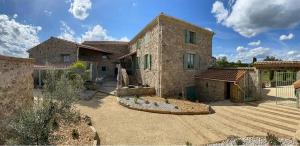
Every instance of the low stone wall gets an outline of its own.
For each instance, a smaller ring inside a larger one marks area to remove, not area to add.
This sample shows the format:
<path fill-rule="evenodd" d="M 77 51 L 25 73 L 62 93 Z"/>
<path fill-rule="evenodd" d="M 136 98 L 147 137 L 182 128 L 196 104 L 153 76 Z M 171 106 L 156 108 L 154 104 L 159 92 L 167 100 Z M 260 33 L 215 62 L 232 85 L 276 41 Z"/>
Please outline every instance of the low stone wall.
<path fill-rule="evenodd" d="M 33 102 L 33 80 L 32 76 L 33 70 L 33 60 L 31 59 L 27 59 L 10 57 L 2 56 L 0 54 L 0 120 L 1 120 L 11 115 L 19 109 L 22 108 L 26 106 L 30 106 Z"/>
<path fill-rule="evenodd" d="M 130 88 L 124 87 L 116 90 L 116 95 L 119 96 L 127 96 L 142 95 L 155 95 L 156 91 L 155 93 L 155 88 L 149 87 L 144 87 Z"/>

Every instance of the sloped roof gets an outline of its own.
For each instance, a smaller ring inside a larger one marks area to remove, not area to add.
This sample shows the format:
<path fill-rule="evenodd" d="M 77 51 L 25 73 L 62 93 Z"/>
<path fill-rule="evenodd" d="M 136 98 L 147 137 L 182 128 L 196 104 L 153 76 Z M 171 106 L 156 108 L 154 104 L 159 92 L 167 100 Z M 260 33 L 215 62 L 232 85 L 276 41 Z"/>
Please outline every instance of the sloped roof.
<path fill-rule="evenodd" d="M 75 45 L 80 48 L 92 50 L 102 52 L 111 54 L 112 52 L 98 48 L 91 46 L 83 44 L 81 44 L 71 41 L 55 37 L 50 37 L 49 39 L 43 42 L 44 43 L 48 42 L 47 41 L 52 39 L 53 40 L 64 41 L 62 42 L 70 43 L 74 45 Z M 33 47 L 27 50 L 27 52 L 30 52 L 30 50 L 36 47 L 37 46 Z"/>
<path fill-rule="evenodd" d="M 247 71 L 246 69 L 208 69 L 208 70 L 204 72 L 197 76 L 195 77 L 197 78 L 209 80 L 214 80 L 230 82 L 238 82 L 244 76 Z"/>
<path fill-rule="evenodd" d="M 297 81 L 293 83 L 295 89 L 299 89 L 300 87 L 300 79 L 298 80 Z"/>
<path fill-rule="evenodd" d="M 300 69 L 300 61 L 258 61 L 260 62 L 256 62 L 253 64 L 255 68 L 262 69 L 267 69 L 271 68 L 275 69 L 279 69 L 283 68 L 284 69 L 289 68 Z"/>
<path fill-rule="evenodd" d="M 120 41 L 85 41 L 81 44 L 103 44 L 103 45 L 107 44 L 122 45 L 128 45 L 128 42 Z"/>

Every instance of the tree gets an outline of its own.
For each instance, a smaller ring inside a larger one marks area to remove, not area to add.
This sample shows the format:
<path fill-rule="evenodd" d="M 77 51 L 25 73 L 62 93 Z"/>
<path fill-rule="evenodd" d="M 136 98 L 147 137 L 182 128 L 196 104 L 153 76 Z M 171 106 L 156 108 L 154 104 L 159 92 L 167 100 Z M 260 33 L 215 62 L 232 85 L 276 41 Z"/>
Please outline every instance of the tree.
<path fill-rule="evenodd" d="M 263 60 L 266 61 L 283 61 L 280 59 L 278 59 L 274 56 L 265 56 L 267 57 Z"/>

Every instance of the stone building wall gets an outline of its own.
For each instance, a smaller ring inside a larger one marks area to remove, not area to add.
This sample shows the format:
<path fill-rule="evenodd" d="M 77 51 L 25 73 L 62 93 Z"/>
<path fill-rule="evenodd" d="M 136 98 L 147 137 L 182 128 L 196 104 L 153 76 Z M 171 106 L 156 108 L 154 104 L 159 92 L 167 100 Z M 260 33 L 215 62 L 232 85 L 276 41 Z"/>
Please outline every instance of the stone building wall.
<path fill-rule="evenodd" d="M 173 19 L 162 15 L 159 20 L 159 24 L 161 25 L 162 29 L 162 63 L 161 80 L 162 96 L 177 96 L 181 94 L 184 94 L 186 87 L 193 86 L 195 85 L 195 81 L 194 76 L 204 71 L 208 68 L 211 56 L 212 56 L 212 39 L 213 33 L 204 29 L 195 26 L 181 21 L 182 20 Z M 183 57 L 185 53 L 190 53 L 200 57 L 200 66 L 194 69 L 190 70 L 184 69 L 183 61 Z M 194 44 L 186 43 L 185 40 L 185 30 L 196 32 L 196 41 Z"/>
<path fill-rule="evenodd" d="M 27 107 L 25 106 L 30 106 L 33 102 L 33 81 L 32 77 L 33 69 L 33 60 L 31 59 L 26 59 L 16 58 L 10 57 L 0 56 L 0 119 L 4 118 L 11 115 L 12 114 L 18 110 Z"/>
<path fill-rule="evenodd" d="M 35 59 L 35 64 L 39 64 L 43 65 L 47 62 L 50 64 L 57 64 L 61 65 L 65 64 L 67 65 L 73 63 L 77 61 L 77 47 L 74 43 L 63 40 L 57 38 L 51 37 L 51 38 L 40 44 L 32 48 L 28 51 L 29 53 L 29 57 Z M 70 56 L 70 61 L 69 63 L 65 63 L 64 64 L 62 55 L 65 54 L 69 54 Z"/>
<path fill-rule="evenodd" d="M 226 82 L 220 81 L 210 80 L 206 80 L 196 79 L 196 83 L 197 89 L 199 93 L 199 100 L 202 101 L 211 101 L 224 100 L 225 96 L 226 84 Z"/>
<path fill-rule="evenodd" d="M 135 73 L 137 80 L 137 82 L 141 83 L 144 85 L 148 85 L 151 87 L 155 87 L 156 93 L 159 93 L 159 69 L 161 65 L 159 62 L 159 55 L 158 50 L 160 50 L 160 27 L 157 23 L 142 35 L 136 39 L 131 42 L 130 41 L 129 49 L 130 47 L 130 52 L 137 52 L 136 56 L 139 58 L 139 69 L 136 69 Z M 151 54 L 152 58 L 151 69 L 144 69 L 144 56 L 147 54 Z M 140 46 L 138 49 L 137 46 L 138 40 L 140 42 Z"/>
<path fill-rule="evenodd" d="M 113 53 L 108 55 L 102 54 L 99 58 L 100 60 L 97 65 L 99 69 L 99 74 L 109 78 L 116 78 L 116 73 L 115 71 L 117 62 L 119 62 L 118 58 L 129 53 L 128 44 L 129 43 L 123 42 L 100 42 L 94 41 L 96 42 L 90 41 L 92 42 L 84 42 L 83 44 L 95 47 L 104 50 L 112 52 Z M 106 70 L 107 71 L 103 71 L 102 68 L 105 68 Z M 106 56 L 107 57 L 102 57 L 102 56 Z"/>

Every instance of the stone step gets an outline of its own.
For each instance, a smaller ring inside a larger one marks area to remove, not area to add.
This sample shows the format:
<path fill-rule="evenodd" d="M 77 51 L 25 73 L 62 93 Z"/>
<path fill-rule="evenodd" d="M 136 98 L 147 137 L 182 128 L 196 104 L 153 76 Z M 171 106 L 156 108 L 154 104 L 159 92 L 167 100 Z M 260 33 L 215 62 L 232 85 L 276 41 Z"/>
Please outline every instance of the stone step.
<path fill-rule="evenodd" d="M 250 120 L 265 124 L 270 126 L 275 127 L 289 131 L 294 132 L 296 132 L 297 125 L 293 125 L 286 123 L 275 120 L 269 119 L 265 117 L 257 116 L 250 114 L 246 112 L 241 112 L 241 110 L 240 109 L 236 110 L 232 109 L 235 107 L 229 109 L 227 108 L 222 110 L 224 110 L 230 112 L 241 117 L 246 118 Z"/>
<path fill-rule="evenodd" d="M 244 112 L 246 112 L 253 115 L 262 117 L 270 119 L 279 121 L 293 125 L 298 125 L 298 122 L 300 121 L 292 119 L 291 118 L 287 118 L 279 116 L 277 116 L 273 114 L 263 112 L 255 110 L 257 109 L 255 108 L 251 108 L 241 107 L 238 109 Z"/>
<path fill-rule="evenodd" d="M 277 111 L 283 113 L 291 114 L 292 115 L 296 115 L 300 117 L 300 112 L 289 110 L 281 108 L 275 105 L 273 106 L 269 105 L 259 104 L 258 107 L 262 107 L 263 108 L 272 110 Z M 256 104 L 250 103 L 245 103 L 250 105 L 254 105 Z"/>
<path fill-rule="evenodd" d="M 250 128 L 252 128 L 265 133 L 270 132 L 279 136 L 290 138 L 294 136 L 294 132 L 293 132 L 286 130 L 275 127 L 262 123 L 255 121 L 252 120 L 246 117 L 242 117 L 236 114 L 237 113 L 232 113 L 224 110 L 220 108 L 216 110 L 216 114 L 222 116 L 222 117 L 235 122 L 241 124 Z"/>
<path fill-rule="evenodd" d="M 241 136 L 246 137 L 244 136 L 249 136 L 258 135 L 263 136 L 267 135 L 265 133 L 243 125 L 244 124 L 236 123 L 233 125 L 233 121 L 229 120 L 228 119 L 221 116 L 217 116 L 213 115 L 215 116 L 211 116 L 212 119 L 218 122 L 219 122 L 227 127 L 231 127 L 230 128 L 235 130 L 236 136 Z"/>

